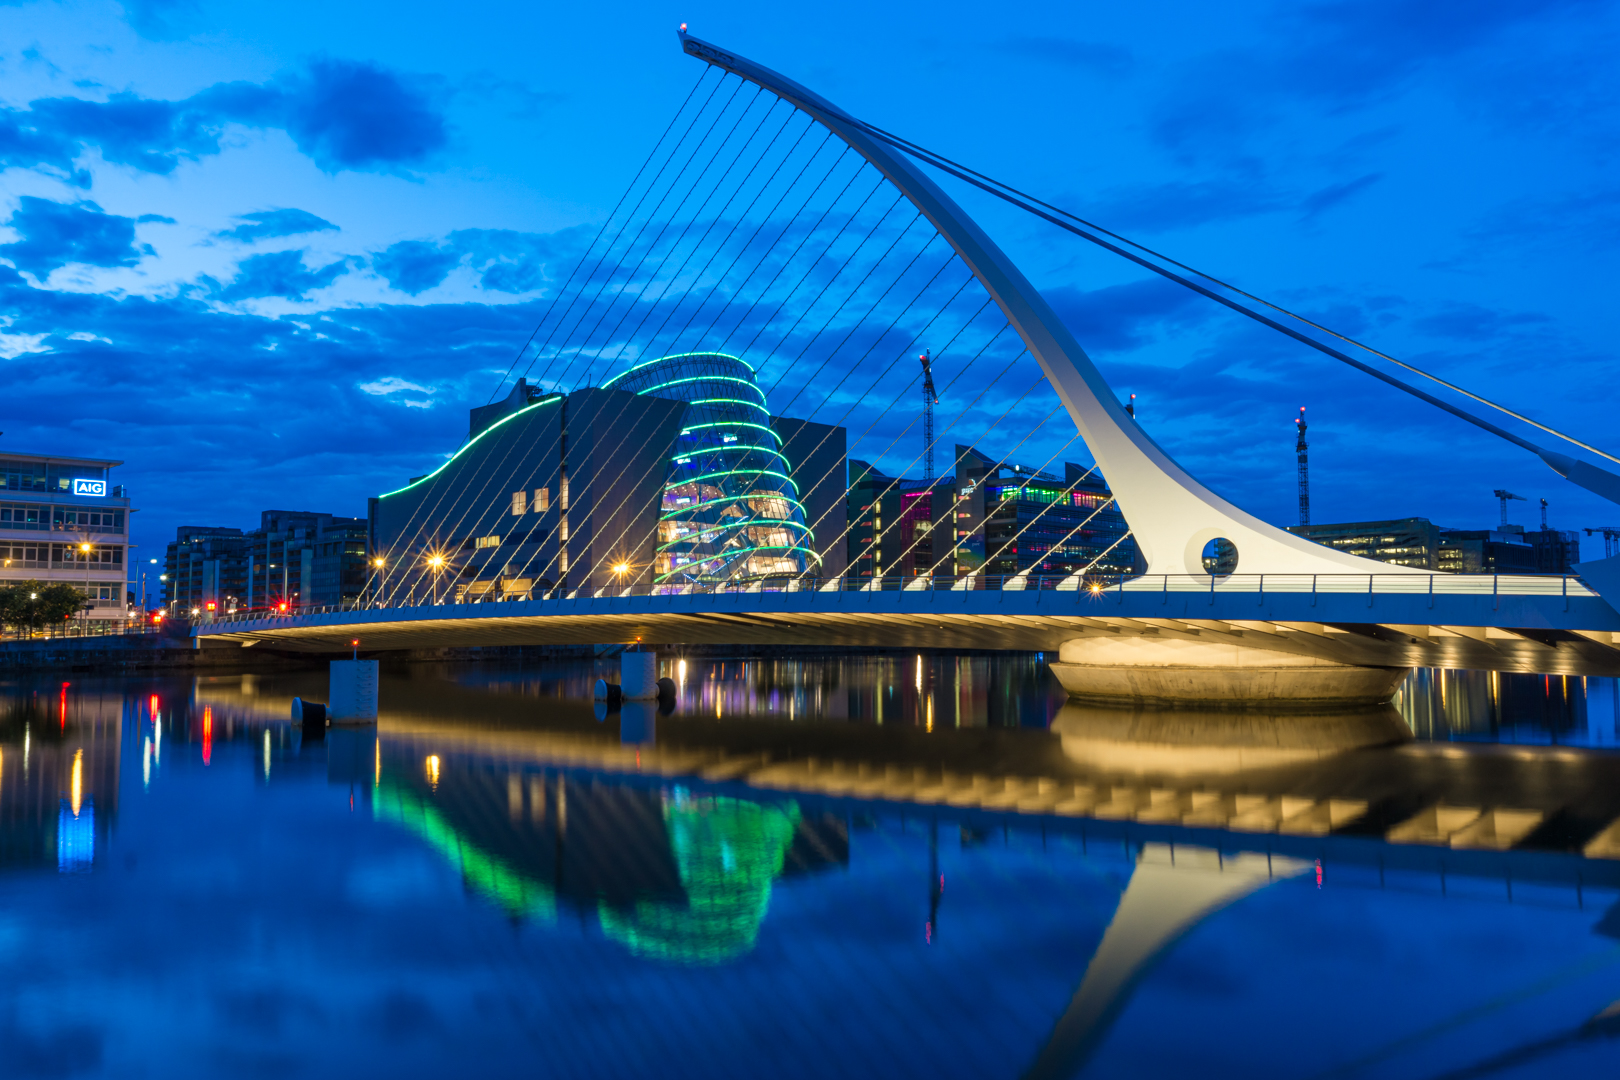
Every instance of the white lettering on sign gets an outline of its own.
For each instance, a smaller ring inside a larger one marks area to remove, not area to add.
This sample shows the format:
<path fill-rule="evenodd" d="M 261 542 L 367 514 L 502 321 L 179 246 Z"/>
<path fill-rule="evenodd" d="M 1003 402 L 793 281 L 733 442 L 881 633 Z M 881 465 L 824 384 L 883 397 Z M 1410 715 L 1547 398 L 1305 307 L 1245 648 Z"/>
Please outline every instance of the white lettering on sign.
<path fill-rule="evenodd" d="M 73 480 L 72 493 L 77 496 L 91 496 L 104 497 L 107 493 L 106 481 L 102 479 L 87 479 L 79 478 Z"/>

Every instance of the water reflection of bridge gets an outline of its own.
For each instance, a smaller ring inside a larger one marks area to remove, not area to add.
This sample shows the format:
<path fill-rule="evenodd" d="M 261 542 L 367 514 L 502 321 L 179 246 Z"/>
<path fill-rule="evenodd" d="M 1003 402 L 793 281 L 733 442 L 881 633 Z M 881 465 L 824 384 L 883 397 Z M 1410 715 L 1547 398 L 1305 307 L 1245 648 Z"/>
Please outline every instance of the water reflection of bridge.
<path fill-rule="evenodd" d="M 754 754 L 735 754 L 668 717 L 657 746 L 623 744 L 608 730 L 566 731 L 383 717 L 378 816 L 410 826 L 456 863 L 474 889 L 514 914 L 552 918 L 559 901 L 599 914 L 605 931 L 640 954 L 686 962 L 712 962 L 737 956 L 751 944 L 770 894 L 757 886 L 774 875 L 768 821 L 801 820 L 781 870 L 791 875 L 808 820 L 824 822 L 820 837 L 836 837 L 838 856 L 814 852 L 811 865 L 849 861 L 847 821 L 865 818 L 869 827 L 928 828 L 937 841 L 941 824 L 960 824 L 965 846 L 1005 825 L 1067 838 L 1105 862 L 1118 862 L 1128 883 L 1091 957 L 1078 957 L 1076 989 L 1041 1046 L 1032 1048 L 1027 1077 L 1068 1077 L 1080 1072 L 1154 964 L 1204 919 L 1273 882 L 1327 869 L 1337 887 L 1409 889 L 1511 902 L 1515 891 L 1563 890 L 1571 904 L 1620 888 L 1620 865 L 1540 850 L 1455 850 L 1431 844 L 1390 842 L 1372 829 L 1335 829 L 1331 818 L 1269 833 L 1182 825 L 1159 803 L 1144 799 L 1135 817 L 1056 816 L 981 799 L 888 800 L 853 785 L 888 778 L 892 760 L 915 752 L 865 728 L 842 740 L 842 769 L 825 759 L 824 784 L 805 784 L 785 802 Z M 1518 803 L 1534 802 L 1532 790 L 1561 787 L 1576 798 L 1612 790 L 1618 762 L 1553 759 L 1561 774 L 1551 778 L 1532 752 L 1480 755 L 1465 753 L 1409 756 L 1395 785 L 1408 808 L 1485 786 Z M 715 853 L 730 840 L 743 868 L 729 903 L 694 902 L 676 820 L 687 812 L 722 820 L 706 837 Z M 1340 800 L 1311 798 L 1365 769 L 1365 761 L 1342 770 L 1259 770 L 1249 777 L 1264 803 L 1267 786 L 1293 788 L 1306 809 Z M 927 892 L 918 889 L 919 919 L 927 896 L 929 940 L 949 932 L 949 901 L 934 887 L 938 864 L 930 866 Z M 499 881 L 492 866 L 532 883 L 526 892 Z M 1385 797 L 1379 815 L 1408 818 Z"/>

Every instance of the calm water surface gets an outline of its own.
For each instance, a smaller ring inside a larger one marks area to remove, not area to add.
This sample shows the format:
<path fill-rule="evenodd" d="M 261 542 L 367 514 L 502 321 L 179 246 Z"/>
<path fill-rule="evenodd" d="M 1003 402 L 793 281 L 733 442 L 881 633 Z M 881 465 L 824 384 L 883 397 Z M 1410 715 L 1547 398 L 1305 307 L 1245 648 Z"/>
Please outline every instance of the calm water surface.
<path fill-rule="evenodd" d="M 1419 671 L 1396 701 L 1415 742 L 1257 770 L 1218 763 L 1170 778 L 1080 759 L 1062 694 L 1036 657 L 932 657 L 822 661 L 668 660 L 682 688 L 673 705 L 608 713 L 592 704 L 590 685 L 616 665 L 420 666 L 384 672 L 381 724 L 308 739 L 286 720 L 293 695 L 325 700 L 325 673 L 0 683 L 0 1076 L 1097 1077 L 1620 1076 L 1620 861 L 1580 857 L 1579 848 L 1620 810 L 1615 681 Z M 953 770 L 1362 802 L 1364 824 L 1309 838 L 853 798 L 737 782 L 738 770 L 681 765 L 681 755 L 712 762 L 835 760 L 890 770 Z M 1384 827 L 1436 803 L 1535 809 L 1544 822 L 1512 852 L 1467 852 L 1385 842 Z"/>

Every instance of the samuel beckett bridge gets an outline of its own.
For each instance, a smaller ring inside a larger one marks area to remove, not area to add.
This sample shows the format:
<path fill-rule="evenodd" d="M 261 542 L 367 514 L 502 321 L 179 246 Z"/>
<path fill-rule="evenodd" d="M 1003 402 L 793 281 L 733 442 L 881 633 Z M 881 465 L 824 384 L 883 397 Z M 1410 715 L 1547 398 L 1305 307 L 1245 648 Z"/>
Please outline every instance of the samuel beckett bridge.
<path fill-rule="evenodd" d="M 1535 454 L 1572 483 L 1620 502 L 1620 478 L 1587 459 L 1619 459 L 1135 244 L 850 115 L 797 82 L 683 32 L 681 46 L 705 68 L 614 210 L 580 255 L 490 402 L 472 411 L 467 442 L 435 470 L 371 501 L 372 569 L 364 598 L 338 608 L 227 616 L 194 629 L 205 640 L 315 651 L 566 642 L 847 644 L 1053 650 L 1066 687 L 1102 699 L 1384 701 L 1411 665 L 1575 674 L 1620 674 L 1620 615 L 1601 595 L 1620 596 L 1620 557 L 1580 565 L 1579 576 L 1459 575 L 1371 560 L 1316 543 L 1252 516 L 1199 482 L 1158 446 L 1026 276 L 931 177 L 930 169 L 982 190 Z M 1417 376 L 1570 446 L 1554 452 L 1389 373 L 1390 367 Z"/>

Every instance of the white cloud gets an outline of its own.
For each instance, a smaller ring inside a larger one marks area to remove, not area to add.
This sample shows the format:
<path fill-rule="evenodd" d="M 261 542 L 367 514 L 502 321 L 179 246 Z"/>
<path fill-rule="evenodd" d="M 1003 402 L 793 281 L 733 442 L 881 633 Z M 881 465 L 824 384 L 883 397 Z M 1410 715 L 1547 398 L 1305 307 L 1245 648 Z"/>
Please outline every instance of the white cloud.
<path fill-rule="evenodd" d="M 5 333 L 4 329 L 12 324 L 14 318 L 9 317 L 0 319 L 0 358 L 11 359 L 21 355 L 32 353 L 49 352 L 49 347 L 42 344 L 49 334 L 15 334 Z"/>
<path fill-rule="evenodd" d="M 395 377 L 391 376 L 370 382 L 358 384 L 358 389 L 373 396 L 383 396 L 404 391 L 412 391 L 431 395 L 436 392 L 434 388 L 420 385 Z M 429 407 L 430 401 L 406 401 L 405 404 L 415 407 Z"/>

